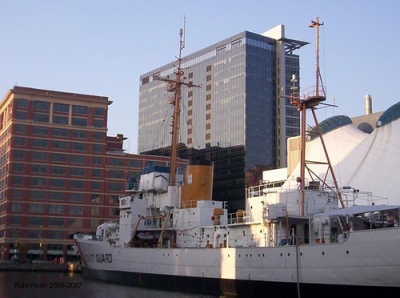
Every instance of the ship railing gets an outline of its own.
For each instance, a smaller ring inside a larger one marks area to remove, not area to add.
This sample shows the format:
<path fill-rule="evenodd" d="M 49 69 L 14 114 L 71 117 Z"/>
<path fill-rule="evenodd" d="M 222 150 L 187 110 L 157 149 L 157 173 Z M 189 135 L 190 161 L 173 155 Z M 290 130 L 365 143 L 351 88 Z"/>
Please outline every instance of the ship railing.
<path fill-rule="evenodd" d="M 263 220 L 263 216 L 262 212 L 257 213 L 253 213 L 249 211 L 241 210 L 239 210 L 234 213 L 232 213 L 228 214 L 228 224 L 239 224 L 256 222 L 260 222 Z"/>
<path fill-rule="evenodd" d="M 358 205 L 385 205 L 389 204 L 389 198 L 373 195 L 373 193 L 372 192 L 364 191 L 359 191 L 359 190 L 352 187 L 342 187 L 344 188 L 340 189 L 342 195 L 342 199 L 346 208 L 347 207 Z"/>
<path fill-rule="evenodd" d="M 316 86 L 311 86 L 304 89 L 302 89 L 302 92 L 301 97 L 300 94 L 296 94 L 299 96 L 300 96 L 300 99 L 305 100 L 318 96 L 319 97 L 325 97 L 326 95 L 326 89 L 324 86 L 320 85 Z"/>
<path fill-rule="evenodd" d="M 139 189 L 139 183 L 135 182 L 126 182 L 125 185 L 125 189 L 127 192 L 132 191 L 138 191 Z"/>
<path fill-rule="evenodd" d="M 180 207 L 181 209 L 192 208 L 196 208 L 197 206 L 197 200 L 192 200 L 188 201 L 182 201 L 180 205 L 181 205 Z"/>

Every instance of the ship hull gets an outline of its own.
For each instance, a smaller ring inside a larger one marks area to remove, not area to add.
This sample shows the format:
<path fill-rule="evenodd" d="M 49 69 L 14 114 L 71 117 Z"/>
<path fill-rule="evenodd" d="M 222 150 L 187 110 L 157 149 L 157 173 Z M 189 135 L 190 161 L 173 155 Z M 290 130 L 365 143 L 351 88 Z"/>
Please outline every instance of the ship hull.
<path fill-rule="evenodd" d="M 208 295 L 228 297 L 257 297 L 280 298 L 292 298 L 297 296 L 297 283 L 272 282 L 248 280 L 215 279 L 211 278 L 174 276 L 119 271 L 96 270 L 84 268 L 83 273 L 86 278 L 130 286 L 173 291 L 178 291 L 196 293 Z M 302 297 L 321 297 L 322 293 L 332 295 L 346 295 L 358 297 L 370 297 L 371 293 L 376 293 L 377 291 L 382 295 L 390 295 L 398 292 L 398 287 L 351 286 L 347 285 L 311 284 L 300 284 L 299 289 Z"/>
<path fill-rule="evenodd" d="M 81 253 L 83 272 L 86 277 L 135 286 L 220 295 L 257 296 L 269 294 L 269 297 L 293 297 L 299 288 L 303 296 L 308 297 L 323 292 L 331 294 L 370 294 L 372 290 L 378 288 L 380 293 L 391 293 L 400 290 L 400 228 L 373 230 L 352 233 L 349 239 L 343 243 L 272 247 L 266 248 L 258 247 L 246 248 L 188 249 L 124 248 L 111 246 L 106 242 L 83 240 L 76 240 Z"/>

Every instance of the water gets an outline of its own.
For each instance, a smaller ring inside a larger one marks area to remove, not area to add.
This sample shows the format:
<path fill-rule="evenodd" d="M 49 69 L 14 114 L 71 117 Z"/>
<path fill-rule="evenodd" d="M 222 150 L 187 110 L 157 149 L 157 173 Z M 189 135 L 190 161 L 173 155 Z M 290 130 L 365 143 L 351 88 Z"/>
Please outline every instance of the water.
<path fill-rule="evenodd" d="M 214 296 L 177 292 L 163 291 L 133 287 L 126 286 L 107 283 L 84 278 L 81 274 L 74 273 L 42 272 L 29 272 L 7 271 L 0 271 L 0 297 L 5 298 L 39 298 L 48 297 L 67 298 L 71 297 L 100 298 L 109 298 L 111 297 L 124 298 L 138 297 L 143 298 L 163 298 L 167 297 L 188 298 L 210 298 Z"/>

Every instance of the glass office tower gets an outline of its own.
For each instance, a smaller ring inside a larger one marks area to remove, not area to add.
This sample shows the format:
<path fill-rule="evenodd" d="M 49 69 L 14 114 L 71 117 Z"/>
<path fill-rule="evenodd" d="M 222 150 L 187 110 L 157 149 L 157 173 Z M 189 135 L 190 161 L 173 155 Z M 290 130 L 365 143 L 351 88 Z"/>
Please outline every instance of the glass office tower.
<path fill-rule="evenodd" d="M 180 118 L 180 156 L 191 160 L 206 159 L 215 162 L 213 199 L 227 201 L 231 211 L 244 207 L 245 188 L 260 182 L 263 170 L 286 166 L 286 138 L 299 134 L 299 114 L 286 97 L 290 91 L 290 80 L 293 74 L 299 76 L 299 57 L 292 52 L 307 43 L 284 38 L 284 27 L 280 25 L 261 35 L 245 31 L 187 56 L 183 60 L 183 67 L 185 82 L 190 82 L 201 87 L 183 87 L 182 92 L 182 102 Z M 140 76 L 139 137 L 139 153 L 167 154 L 171 141 L 170 131 L 172 108 L 168 101 L 173 95 L 168 92 L 168 87 L 165 82 L 157 80 L 157 76 L 173 79 L 175 68 L 173 62 Z"/>

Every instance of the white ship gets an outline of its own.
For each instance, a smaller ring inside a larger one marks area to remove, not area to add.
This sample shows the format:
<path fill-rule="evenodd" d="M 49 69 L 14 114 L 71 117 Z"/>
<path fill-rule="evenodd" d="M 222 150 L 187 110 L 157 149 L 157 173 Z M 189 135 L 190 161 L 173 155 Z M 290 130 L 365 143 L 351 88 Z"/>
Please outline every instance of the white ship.
<path fill-rule="evenodd" d="M 149 166 L 145 168 L 138 184 L 131 187 L 125 197 L 120 198 L 120 222 L 106 222 L 97 228 L 96 236 L 74 235 L 81 257 L 83 274 L 90 278 L 142 287 L 159 288 L 217 295 L 253 297 L 312 297 L 322 294 L 371 296 L 372 291 L 378 290 L 381 295 L 400 292 L 400 229 L 398 225 L 399 205 L 389 205 L 387 201 L 373 197 L 371 193 L 347 186 L 338 187 L 319 125 L 314 128 L 318 138 L 306 143 L 305 119 L 302 124 L 300 163 L 298 169 L 284 182 L 269 181 L 247 190 L 246 208 L 228 215 L 226 202 L 211 200 L 213 164 L 196 164 L 188 165 L 182 181 L 177 185 L 170 183 L 177 180 L 173 171 L 161 166 Z M 318 85 L 313 94 L 302 99 L 294 92 L 289 100 L 299 108 L 303 120 L 308 109 L 315 116 L 314 109 L 325 97 Z M 306 157 L 306 145 L 321 141 L 324 157 L 323 162 L 310 162 Z M 326 168 L 325 175 L 314 175 L 321 172 L 321 166 Z"/>

